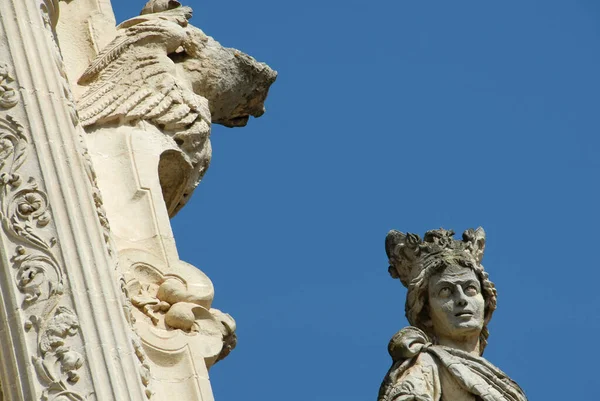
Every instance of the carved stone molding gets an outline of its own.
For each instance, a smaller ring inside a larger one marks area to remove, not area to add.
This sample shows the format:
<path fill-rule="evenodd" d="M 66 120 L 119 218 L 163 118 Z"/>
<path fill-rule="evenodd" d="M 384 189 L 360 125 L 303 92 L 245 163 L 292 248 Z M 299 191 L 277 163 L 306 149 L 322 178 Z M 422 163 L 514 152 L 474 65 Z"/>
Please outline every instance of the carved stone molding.
<path fill-rule="evenodd" d="M 86 168 L 82 134 L 54 29 L 58 18 L 58 0 L 42 0 L 36 1 L 6 0 L 0 2 L 0 201 L 0 277 L 0 320 L 5 323 L 0 331 L 0 342 L 14 348 L 0 359 L 0 372 L 4 397 L 16 401 L 146 400 L 149 373 L 142 360 L 144 356 L 123 314 L 126 305 L 121 300 L 116 261 L 108 252 L 110 239 L 106 217 L 101 214 L 101 198 L 94 191 L 94 174 L 88 159 Z"/>
<path fill-rule="evenodd" d="M 42 18 L 50 40 L 52 50 L 53 60 L 60 75 L 60 83 L 62 87 L 62 95 L 64 96 L 64 100 L 68 107 L 71 120 L 73 125 L 77 125 L 78 119 L 77 110 L 68 79 L 61 52 L 57 41 L 55 28 L 58 15 L 58 2 L 54 0 L 45 1 L 40 7 Z M 53 3 L 51 8 L 47 7 L 49 3 Z"/>
<path fill-rule="evenodd" d="M 62 92 L 69 109 L 71 120 L 75 126 L 79 121 L 78 114 L 61 51 L 59 47 L 55 28 L 58 21 L 57 0 L 50 0 L 52 7 L 47 7 L 48 0 L 41 7 L 42 17 L 52 43 L 55 64 L 60 74 L 60 81 L 62 85 Z M 98 220 L 103 231 L 103 237 L 106 251 L 112 259 L 115 255 L 110 230 L 110 225 L 104 209 L 104 204 L 100 190 L 98 186 L 96 173 L 84 139 L 85 131 L 80 127 L 76 127 L 77 133 L 77 149 L 80 153 L 85 171 L 91 187 L 94 204 Z M 150 368 L 146 361 L 144 350 L 139 345 L 139 339 L 130 316 L 131 302 L 127 296 L 125 287 L 121 285 L 124 307 L 125 318 L 131 327 L 132 345 L 139 363 L 140 378 L 147 398 L 151 398 L 153 393 L 150 384 Z M 122 276 L 117 266 L 118 261 L 114 258 L 115 268 L 115 275 L 121 282 Z"/>

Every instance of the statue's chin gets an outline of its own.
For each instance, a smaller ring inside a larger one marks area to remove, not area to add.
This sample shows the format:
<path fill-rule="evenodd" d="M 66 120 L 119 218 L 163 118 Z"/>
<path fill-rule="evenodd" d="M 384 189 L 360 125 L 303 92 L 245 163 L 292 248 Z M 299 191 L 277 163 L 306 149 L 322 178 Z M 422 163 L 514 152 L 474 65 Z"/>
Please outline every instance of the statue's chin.
<path fill-rule="evenodd" d="M 453 326 L 451 330 L 448 330 L 447 336 L 454 338 L 462 338 L 466 336 L 478 336 L 480 335 L 482 328 L 478 322 L 472 321 L 470 322 L 456 322 Z"/>

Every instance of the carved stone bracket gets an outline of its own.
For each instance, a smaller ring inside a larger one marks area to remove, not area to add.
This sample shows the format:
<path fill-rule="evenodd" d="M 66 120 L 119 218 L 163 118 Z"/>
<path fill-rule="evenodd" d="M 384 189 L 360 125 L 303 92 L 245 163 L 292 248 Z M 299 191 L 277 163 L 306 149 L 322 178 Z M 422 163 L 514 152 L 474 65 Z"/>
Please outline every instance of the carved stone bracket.
<path fill-rule="evenodd" d="M 165 330 L 181 330 L 189 335 L 197 335 L 213 337 L 208 343 L 215 343 L 215 348 L 205 348 L 206 354 L 204 358 L 208 367 L 227 356 L 236 345 L 235 322 L 229 315 L 210 307 L 213 295 L 212 288 L 205 292 L 199 292 L 197 288 L 190 287 L 184 278 L 170 274 L 163 274 L 157 269 L 141 262 L 131 266 L 127 288 L 133 305 L 149 319 L 155 327 Z"/>

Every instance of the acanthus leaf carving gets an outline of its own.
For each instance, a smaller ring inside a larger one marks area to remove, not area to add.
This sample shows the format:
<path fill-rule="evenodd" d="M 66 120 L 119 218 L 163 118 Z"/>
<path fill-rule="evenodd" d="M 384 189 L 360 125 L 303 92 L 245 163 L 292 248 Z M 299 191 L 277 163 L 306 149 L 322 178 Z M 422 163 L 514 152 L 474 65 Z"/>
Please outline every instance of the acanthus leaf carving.
<path fill-rule="evenodd" d="M 79 323 L 77 317 L 73 311 L 66 307 L 60 306 L 55 311 L 54 315 L 49 319 L 41 319 L 35 315 L 30 318 L 28 329 L 34 328 L 37 335 L 38 350 L 37 354 L 31 358 L 39 379 L 45 386 L 41 400 L 66 401 L 83 401 L 89 398 L 71 390 L 68 384 L 75 384 L 79 379 L 78 369 L 83 366 L 83 357 L 80 353 L 73 350 L 67 344 L 67 338 L 76 336 L 79 331 Z"/>
<path fill-rule="evenodd" d="M 67 338 L 77 336 L 79 328 L 78 319 L 74 312 L 67 307 L 58 305 L 64 292 L 64 276 L 60 263 L 53 250 L 57 239 L 47 232 L 51 217 L 49 202 L 46 193 L 40 189 L 34 177 L 30 176 L 25 183 L 19 171 L 26 160 L 31 144 L 23 126 L 10 116 L 0 118 L 0 219 L 4 233 L 16 244 L 14 256 L 10 259 L 15 270 L 15 285 L 23 295 L 22 311 L 35 313 L 25 322 L 25 331 L 30 332 L 32 327 L 37 335 L 37 350 L 31 358 L 38 378 L 43 387 L 41 401 L 83 401 L 89 398 L 70 388 L 79 380 L 78 370 L 83 366 L 84 356 L 67 346 Z"/>
<path fill-rule="evenodd" d="M 8 109 L 13 107 L 18 104 L 18 96 L 14 87 L 14 79 L 9 72 L 8 66 L 5 64 L 0 64 L 0 108 Z"/>
<path fill-rule="evenodd" d="M 53 259 L 43 255 L 35 255 L 27 254 L 24 247 L 18 245 L 16 254 L 12 260 L 17 271 L 16 279 L 18 288 L 25 296 L 24 303 L 29 304 L 38 300 L 44 292 L 46 293 L 45 300 L 54 295 L 61 295 L 63 292 L 63 276 L 61 270 Z"/>

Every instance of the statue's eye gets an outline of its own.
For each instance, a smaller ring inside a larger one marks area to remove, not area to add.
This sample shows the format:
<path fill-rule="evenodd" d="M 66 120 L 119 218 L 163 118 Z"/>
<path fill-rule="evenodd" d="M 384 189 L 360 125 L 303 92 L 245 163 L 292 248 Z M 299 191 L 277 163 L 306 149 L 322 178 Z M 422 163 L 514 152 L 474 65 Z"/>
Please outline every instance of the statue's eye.
<path fill-rule="evenodd" d="M 448 287 L 444 287 L 439 291 L 438 295 L 443 298 L 448 297 L 450 296 L 452 292 L 450 288 Z"/>
<path fill-rule="evenodd" d="M 478 293 L 478 289 L 473 285 L 469 285 L 469 286 L 465 288 L 465 294 L 470 296 L 477 295 Z"/>

